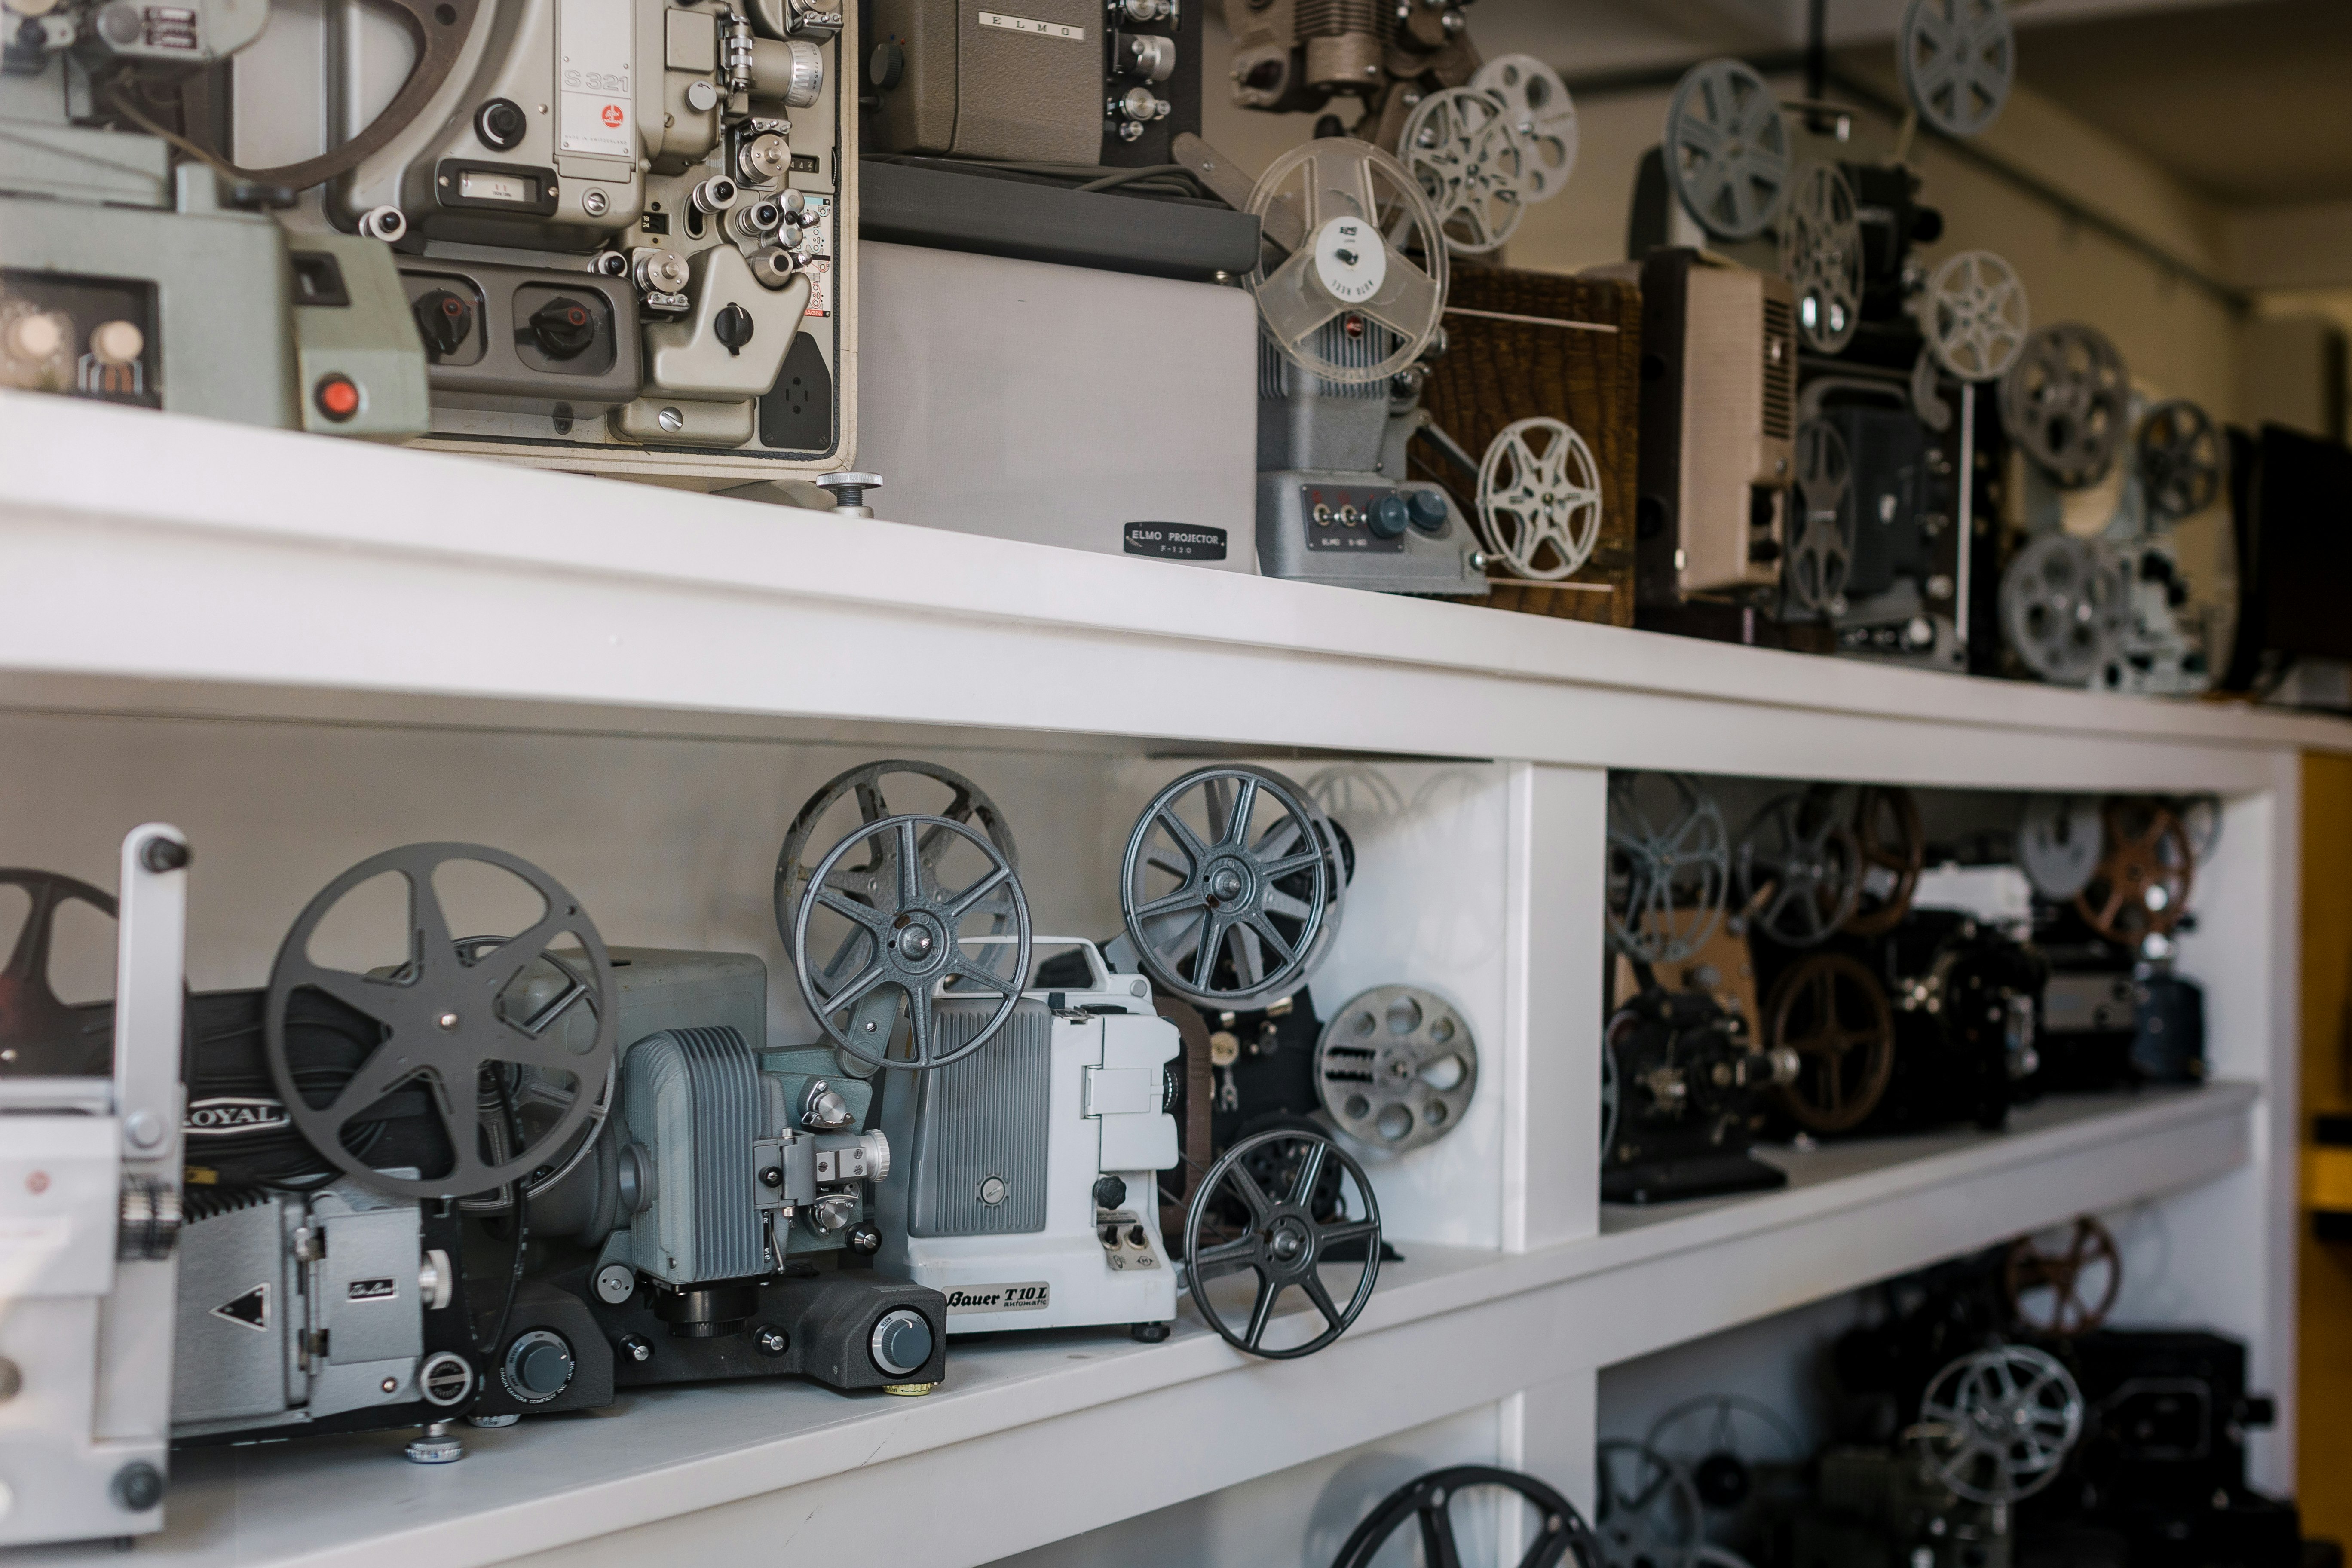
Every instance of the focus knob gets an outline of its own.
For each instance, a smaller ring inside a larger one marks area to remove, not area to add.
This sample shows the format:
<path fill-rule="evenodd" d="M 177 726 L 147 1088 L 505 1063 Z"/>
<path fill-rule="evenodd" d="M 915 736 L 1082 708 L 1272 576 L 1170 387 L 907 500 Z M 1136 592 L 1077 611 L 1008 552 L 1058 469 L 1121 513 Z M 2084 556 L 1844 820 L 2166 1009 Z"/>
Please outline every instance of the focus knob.
<path fill-rule="evenodd" d="M 1092 1194 L 1096 1206 L 1100 1209 L 1116 1210 L 1124 1206 L 1128 1194 L 1126 1184 L 1118 1176 L 1105 1174 L 1093 1184 Z"/>
<path fill-rule="evenodd" d="M 1404 534 L 1410 525 L 1411 509 L 1403 497 L 1393 492 L 1380 498 L 1369 510 L 1368 524 L 1371 532 L 1381 539 L 1395 539 Z"/>
<path fill-rule="evenodd" d="M 921 1314 L 908 1308 L 897 1308 L 882 1315 L 870 1335 L 869 1351 L 876 1366 L 887 1376 L 903 1377 L 919 1370 L 929 1361 L 935 1342 L 930 1324 Z"/>
<path fill-rule="evenodd" d="M 551 360 L 566 361 L 578 357 L 593 345 L 596 337 L 596 318 L 585 304 L 567 297 L 558 297 L 542 305 L 529 318 L 529 330 L 539 349 Z"/>
<path fill-rule="evenodd" d="M 1434 489 L 1422 489 L 1411 492 L 1408 502 L 1412 524 L 1426 532 L 1434 534 L 1442 531 L 1448 521 L 1449 511 L 1444 493 Z"/>
<path fill-rule="evenodd" d="M 463 349 L 473 336 L 475 313 L 470 301 L 451 290 L 437 288 L 420 296 L 412 304 L 412 312 L 420 335 L 431 358 L 436 362 Z"/>
<path fill-rule="evenodd" d="M 542 1404 L 561 1394 L 572 1381 L 576 1363 L 569 1344 L 561 1335 L 544 1329 L 532 1331 L 519 1337 L 509 1348 L 502 1368 L 502 1379 L 509 1394 L 525 1404 Z"/>

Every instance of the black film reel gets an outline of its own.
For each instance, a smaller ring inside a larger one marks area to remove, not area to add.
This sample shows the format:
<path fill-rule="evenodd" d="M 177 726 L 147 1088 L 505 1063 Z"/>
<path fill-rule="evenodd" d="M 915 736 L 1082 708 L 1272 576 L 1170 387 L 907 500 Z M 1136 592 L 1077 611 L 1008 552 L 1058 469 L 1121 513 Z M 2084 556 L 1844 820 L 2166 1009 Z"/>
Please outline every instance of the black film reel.
<path fill-rule="evenodd" d="M 105 1005 L 75 1007 L 57 995 L 50 980 L 49 966 L 57 918 L 63 905 L 73 900 L 88 904 L 111 920 L 117 917 L 117 901 L 109 894 L 70 877 L 30 868 L 0 868 L 0 885 L 22 888 L 29 901 L 5 967 L 0 967 L 0 1077 L 107 1076 L 112 1072 L 111 1010 Z"/>
<path fill-rule="evenodd" d="M 1583 1518 L 1560 1493 L 1533 1477 L 1494 1467 L 1467 1464 L 1425 1474 L 1391 1494 L 1349 1534 L 1332 1568 L 1369 1568 L 1390 1540 L 1411 1521 L 1417 1523 L 1424 1563 L 1433 1568 L 1458 1568 L 1464 1559 L 1455 1535 L 1452 1507 L 1463 1493 L 1498 1489 L 1517 1495 L 1531 1506 L 1537 1516 L 1535 1540 L 1519 1560 L 1518 1568 L 1554 1568 L 1572 1552 L 1580 1568 L 1597 1568 L 1592 1535 Z"/>
<path fill-rule="evenodd" d="M 1192 1199 L 1185 1226 L 1186 1282 L 1196 1308 L 1211 1327 L 1235 1347 L 1267 1359 L 1293 1359 L 1312 1353 L 1335 1341 L 1358 1318 L 1373 1292 L 1381 1259 L 1381 1224 L 1376 1196 L 1360 1166 L 1331 1140 L 1317 1132 L 1278 1127 L 1239 1141 L 1212 1167 Z M 1264 1344 L 1279 1298 L 1295 1287 L 1302 1292 L 1323 1320 L 1324 1327 L 1305 1342 L 1274 1349 Z M 1213 1281 L 1244 1270 L 1255 1276 L 1255 1295 L 1239 1326 L 1213 1298 Z M 1343 1307 L 1320 1277 L 1319 1268 L 1333 1262 L 1361 1268 Z M 1351 1182 L 1364 1213 L 1349 1215 L 1347 1188 Z"/>

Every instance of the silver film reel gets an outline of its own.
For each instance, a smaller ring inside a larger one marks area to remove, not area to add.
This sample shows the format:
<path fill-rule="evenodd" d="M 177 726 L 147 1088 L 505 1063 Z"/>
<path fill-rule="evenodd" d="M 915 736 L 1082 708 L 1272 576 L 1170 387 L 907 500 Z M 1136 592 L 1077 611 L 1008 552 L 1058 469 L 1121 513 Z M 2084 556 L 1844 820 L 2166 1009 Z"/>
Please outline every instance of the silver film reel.
<path fill-rule="evenodd" d="M 1716 237 L 1736 240 L 1754 238 L 1774 221 L 1788 193 L 1792 141 L 1777 100 L 1763 79 L 1740 60 L 1718 58 L 1695 65 L 1682 79 L 1670 102 L 1664 132 L 1664 161 L 1670 186 L 1689 215 Z"/>
<path fill-rule="evenodd" d="M 1692 1568 L 1704 1543 L 1705 1517 L 1701 1501 L 1688 1475 L 1675 1462 L 1643 1443 L 1613 1439 L 1600 1444 L 1595 1454 L 1598 1471 L 1593 1523 L 1600 1568 Z"/>
<path fill-rule="evenodd" d="M 1949 1363 L 1935 1376 L 1922 1400 L 1916 1439 L 1924 1460 L 1937 1480 L 1957 1495 L 1981 1504 L 2007 1504 L 2039 1491 L 2055 1479 L 2082 1431 L 2084 1411 L 2083 1394 L 2064 1366 L 2046 1352 L 2009 1344 Z"/>
<path fill-rule="evenodd" d="M 2128 379 L 2122 361 L 2110 341 L 2096 329 L 2082 323 L 2063 321 L 2032 331 L 2017 360 L 2000 378 L 2000 400 L 2003 428 L 2062 489 L 2079 489 L 2099 482 L 2110 469 L 2127 431 Z"/>
<path fill-rule="evenodd" d="M 2085 686 L 2112 658 L 2130 612 L 2129 568 L 2096 542 L 2057 532 L 2037 537 L 2018 554 L 2001 577 L 1997 607 L 2003 637 L 2023 663 L 2043 680 L 2056 685 Z"/>
<path fill-rule="evenodd" d="M 1846 607 L 1843 591 L 1852 560 L 1847 518 L 1851 479 L 1850 458 L 1843 437 L 1827 420 L 1811 419 L 1800 426 L 1797 435 L 1797 491 L 1803 503 L 1803 516 L 1783 569 L 1783 587 L 1790 610 L 1801 618 L 1835 616 Z"/>
<path fill-rule="evenodd" d="M 1964 382 L 1986 382 L 2001 376 L 2016 363 L 2028 341 L 2031 329 L 2028 298 L 2021 281 L 2005 260 L 1990 251 L 1972 250 L 1948 257 L 1931 276 L 1917 307 L 1922 330 L 1934 358 L 1947 373 Z"/>
<path fill-rule="evenodd" d="M 1315 1060 L 1317 1091 L 1323 1109 L 1341 1130 L 1369 1147 L 1399 1153 L 1433 1142 L 1460 1124 L 1471 1103 L 1477 1082 L 1477 1053 L 1468 1024 L 1457 1009 L 1433 993 L 1407 984 L 1375 987 L 1349 1000 L 1327 1024 L 1318 1043 Z"/>
<path fill-rule="evenodd" d="M 2013 86 L 2016 64 L 2016 39 L 2002 0 L 1911 0 L 1898 39 L 1898 68 L 1908 100 L 1925 122 L 1954 138 L 1972 136 L 1987 129 L 2001 112 Z"/>
<path fill-rule="evenodd" d="M 2053 901 L 2068 901 L 2083 891 L 2095 872 L 2104 847 L 2104 817 L 2096 796 L 2036 795 L 2029 799 L 2018 829 L 2015 848 L 2017 863 L 2037 893 Z"/>
<path fill-rule="evenodd" d="M 1691 956 L 1707 941 L 1722 920 L 1731 879 L 1728 833 L 1717 803 L 1685 774 L 1616 772 L 1610 778 L 1608 808 L 1607 917 L 1611 938 L 1626 956 L 1646 963 L 1674 962 Z"/>
<path fill-rule="evenodd" d="M 1534 56 L 1513 53 L 1488 61 L 1473 75 L 1468 86 L 1497 97 L 1525 146 L 1526 196 L 1536 203 L 1549 200 L 1565 190 L 1579 152 L 1578 113 L 1565 83 L 1552 68 Z"/>
<path fill-rule="evenodd" d="M 1496 435 L 1483 458 L 1475 506 L 1483 540 L 1515 575 L 1541 582 L 1570 577 L 1590 559 L 1599 537 L 1602 508 L 1597 463 L 1581 436 L 1561 420 L 1538 416 L 1516 421 Z"/>
<path fill-rule="evenodd" d="M 1528 202 L 1528 148 L 1501 97 L 1473 88 L 1451 88 L 1428 95 L 1413 109 L 1400 135 L 1399 155 L 1430 202 L 1449 247 L 1459 254 L 1481 254 L 1499 248 L 1517 229 Z"/>
<path fill-rule="evenodd" d="M 1798 329 L 1809 348 L 1832 354 L 1845 348 L 1858 324 L 1862 287 L 1863 247 L 1853 188 L 1834 164 L 1814 162 L 1799 174 L 1780 226 L 1780 268 L 1796 296 Z"/>
<path fill-rule="evenodd" d="M 1286 152 L 1271 164 L 1254 189 L 1247 211 L 1263 221 L 1277 206 L 1299 219 L 1300 244 L 1286 258 L 1266 260 L 1248 278 L 1265 334 L 1291 363 L 1328 381 L 1349 385 L 1385 381 L 1415 362 L 1440 329 L 1446 288 L 1446 242 L 1436 215 L 1414 176 L 1391 154 L 1350 137 L 1316 139 Z M 1338 359 L 1317 347 L 1321 328 L 1352 315 L 1386 336 L 1387 353 Z"/>

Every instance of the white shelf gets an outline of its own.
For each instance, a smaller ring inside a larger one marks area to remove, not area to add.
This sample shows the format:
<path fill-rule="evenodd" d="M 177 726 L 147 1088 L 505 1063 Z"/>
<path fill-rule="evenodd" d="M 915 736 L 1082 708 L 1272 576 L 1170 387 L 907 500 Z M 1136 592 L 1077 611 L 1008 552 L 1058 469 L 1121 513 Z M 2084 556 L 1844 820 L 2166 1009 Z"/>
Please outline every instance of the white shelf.
<path fill-rule="evenodd" d="M 872 1547 L 878 1518 L 889 1518 L 893 1568 L 982 1563 L 1500 1399 L 1516 1390 L 1722 1329 L 2070 1216 L 2192 1186 L 2247 1163 L 2258 1091 L 2222 1082 L 2198 1091 L 2055 1099 L 2020 1111 L 2006 1133 L 1955 1132 L 1772 1153 L 1793 1176 L 1785 1191 L 1607 1214 L 1601 1236 L 1517 1255 L 1405 1243 L 1360 1322 L 1326 1352 L 1295 1363 L 1249 1362 L 1188 1317 L 1167 1344 L 1141 1347 L 1117 1331 L 1015 1335 L 952 1348 L 949 1384 L 925 1398 L 844 1397 L 784 1379 L 626 1395 L 611 1410 L 469 1434 L 470 1457 L 454 1467 L 413 1467 L 396 1457 L 404 1436 L 383 1434 L 179 1455 L 164 1534 L 140 1542 L 139 1561 L 190 1567 L 471 1568 L 543 1552 L 577 1565 L 745 1553 L 761 1560 L 824 1561 Z M 115 1560 L 100 1546 L 29 1552 L 9 1561 L 23 1564 Z M 1019 1508 L 959 1509 L 950 1499 L 1018 1499 Z"/>

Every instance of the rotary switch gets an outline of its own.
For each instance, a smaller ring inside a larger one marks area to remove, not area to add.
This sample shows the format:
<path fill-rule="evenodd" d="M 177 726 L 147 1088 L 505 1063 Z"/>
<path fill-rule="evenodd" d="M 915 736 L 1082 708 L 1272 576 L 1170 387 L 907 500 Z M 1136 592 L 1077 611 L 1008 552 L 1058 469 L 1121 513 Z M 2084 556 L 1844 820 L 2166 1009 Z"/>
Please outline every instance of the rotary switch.
<path fill-rule="evenodd" d="M 476 315 L 471 301 L 451 289 L 436 289 L 420 295 L 412 304 L 412 313 L 424 343 L 432 360 L 439 361 L 462 350 L 472 340 Z"/>
<path fill-rule="evenodd" d="M 578 357 L 593 345 L 596 338 L 596 318 L 588 306 L 576 300 L 560 296 L 541 306 L 528 320 L 529 331 L 541 351 L 551 360 L 566 361 Z"/>

